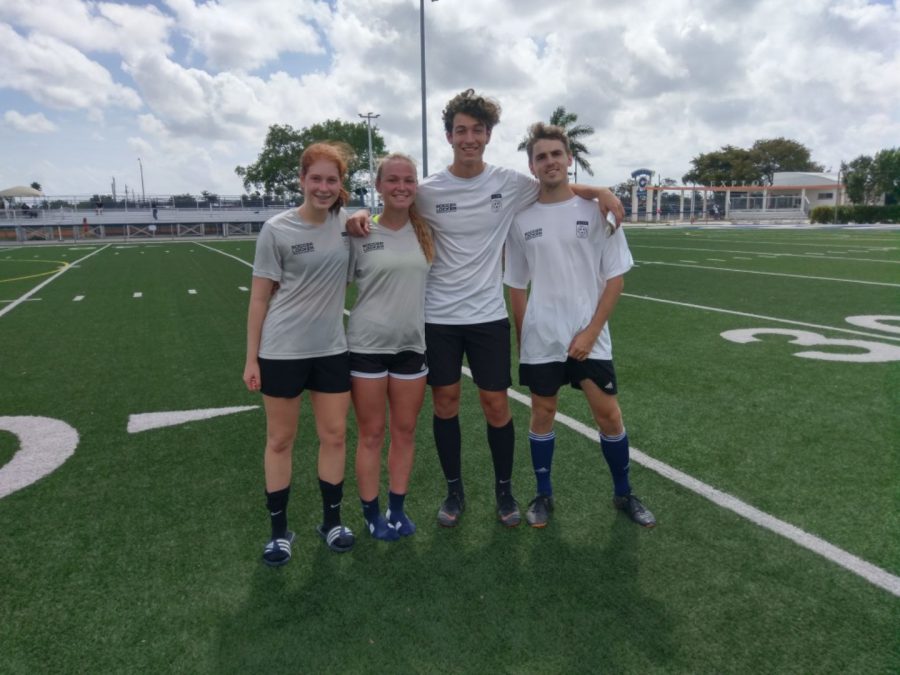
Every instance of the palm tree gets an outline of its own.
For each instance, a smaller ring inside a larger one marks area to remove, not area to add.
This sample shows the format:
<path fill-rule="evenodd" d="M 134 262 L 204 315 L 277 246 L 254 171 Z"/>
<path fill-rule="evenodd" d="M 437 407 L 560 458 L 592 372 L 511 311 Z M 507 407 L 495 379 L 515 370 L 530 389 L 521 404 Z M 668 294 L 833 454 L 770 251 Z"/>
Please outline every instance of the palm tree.
<path fill-rule="evenodd" d="M 575 162 L 575 172 L 574 179 L 577 183 L 577 171 L 579 166 L 590 175 L 594 175 L 590 162 L 584 157 L 591 153 L 580 139 L 582 139 L 593 134 L 595 129 L 591 126 L 582 124 L 576 124 L 578 117 L 576 113 L 568 112 L 564 106 L 559 106 L 553 112 L 550 117 L 549 123 L 563 128 L 569 139 L 570 148 Z M 526 149 L 526 139 L 517 146 L 520 151 Z"/>

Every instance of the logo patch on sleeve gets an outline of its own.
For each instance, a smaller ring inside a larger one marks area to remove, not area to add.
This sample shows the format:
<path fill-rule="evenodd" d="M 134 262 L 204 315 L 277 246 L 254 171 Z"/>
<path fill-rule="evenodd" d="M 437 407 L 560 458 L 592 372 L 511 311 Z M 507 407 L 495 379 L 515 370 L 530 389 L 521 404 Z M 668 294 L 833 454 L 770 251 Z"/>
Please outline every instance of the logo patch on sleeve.
<path fill-rule="evenodd" d="M 580 221 L 576 221 L 576 238 L 588 238 L 589 225 L 588 221 L 578 220 Z"/>

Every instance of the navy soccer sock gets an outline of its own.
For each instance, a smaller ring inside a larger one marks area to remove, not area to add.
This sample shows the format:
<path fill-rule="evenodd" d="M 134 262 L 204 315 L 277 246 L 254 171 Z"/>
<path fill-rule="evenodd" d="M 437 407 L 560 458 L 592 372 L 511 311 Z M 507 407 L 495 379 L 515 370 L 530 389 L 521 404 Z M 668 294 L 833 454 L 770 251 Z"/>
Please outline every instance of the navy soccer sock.
<path fill-rule="evenodd" d="M 360 500 L 361 502 L 364 518 L 367 523 L 371 523 L 375 521 L 380 514 L 379 498 L 377 496 L 371 501 Z"/>
<path fill-rule="evenodd" d="M 600 432 L 600 440 L 602 451 L 610 470 L 614 486 L 614 495 L 619 496 L 628 496 L 631 492 L 631 487 L 629 481 L 629 445 L 627 433 L 624 429 L 621 433 L 611 437 Z"/>
<path fill-rule="evenodd" d="M 290 486 L 273 492 L 266 492 L 266 504 L 270 514 L 272 534 L 272 538 L 284 538 L 287 530 L 287 516 L 286 511 L 289 498 Z"/>
<path fill-rule="evenodd" d="M 513 423 L 511 419 L 503 427 L 494 427 L 489 424 L 487 426 L 487 436 L 495 472 L 495 487 L 497 496 L 511 492 L 511 478 L 513 466 L 515 435 Z"/>
<path fill-rule="evenodd" d="M 323 505 L 323 527 L 326 532 L 336 526 L 341 525 L 341 505 L 343 493 L 343 481 L 337 484 L 331 484 L 319 478 L 319 485 L 321 493 Z"/>
<path fill-rule="evenodd" d="M 551 497 L 552 493 L 551 473 L 552 461 L 555 448 L 555 433 L 552 429 L 548 434 L 537 434 L 531 431 L 529 433 L 529 440 L 533 467 L 537 484 L 537 492 Z"/>
<path fill-rule="evenodd" d="M 389 509 L 391 513 L 392 519 L 401 514 L 404 513 L 404 506 L 406 494 L 398 494 L 391 491 L 389 494 Z"/>

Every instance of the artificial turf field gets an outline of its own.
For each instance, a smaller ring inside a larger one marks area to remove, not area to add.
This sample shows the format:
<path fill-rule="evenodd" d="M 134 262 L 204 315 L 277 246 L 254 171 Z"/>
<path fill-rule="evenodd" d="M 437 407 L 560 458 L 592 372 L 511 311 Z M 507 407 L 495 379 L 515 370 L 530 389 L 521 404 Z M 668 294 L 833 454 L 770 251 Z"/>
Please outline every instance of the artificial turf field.
<path fill-rule="evenodd" d="M 400 543 L 375 542 L 363 532 L 352 468 L 355 429 L 350 416 L 343 520 L 359 534 L 351 554 L 331 554 L 313 532 L 322 510 L 315 478 L 315 438 L 310 410 L 304 405 L 295 459 L 290 525 L 298 533 L 291 564 L 275 571 L 259 562 L 268 531 L 262 472 L 264 416 L 260 408 L 158 428 L 134 430 L 147 413 L 258 406 L 241 382 L 252 241 L 169 241 L 0 247 L 0 523 L 0 672 L 349 672 L 544 673 L 593 672 L 790 673 L 898 673 L 900 661 L 900 231 L 849 229 L 626 229 L 635 261 L 611 325 L 622 409 L 633 447 L 632 484 L 661 524 L 644 531 L 610 508 L 610 480 L 580 394 L 565 391 L 559 403 L 571 426 L 558 421 L 554 475 L 557 509 L 547 529 L 503 529 L 493 513 L 492 469 L 475 387 L 465 382 L 462 419 L 467 508 L 460 528 L 438 528 L 434 517 L 445 488 L 431 438 L 430 398 L 420 418 L 417 456 L 407 506 L 420 531 Z M 528 407 L 511 401 L 518 436 L 514 488 L 523 509 L 535 489 L 527 445 Z M 12 491 L 19 480 L 74 443 L 74 453 L 44 477 Z"/>

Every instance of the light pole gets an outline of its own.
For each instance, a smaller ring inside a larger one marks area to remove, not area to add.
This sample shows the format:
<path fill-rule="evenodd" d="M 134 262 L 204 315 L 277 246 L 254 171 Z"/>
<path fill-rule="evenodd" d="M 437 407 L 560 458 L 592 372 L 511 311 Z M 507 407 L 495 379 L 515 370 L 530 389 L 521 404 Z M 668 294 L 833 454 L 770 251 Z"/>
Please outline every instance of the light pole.
<path fill-rule="evenodd" d="M 143 171 L 142 162 L 140 157 L 137 158 L 139 163 L 141 180 L 142 190 L 142 203 L 146 202 L 144 183 Z"/>
<path fill-rule="evenodd" d="M 379 118 L 381 114 L 375 114 L 370 112 L 364 115 L 358 113 L 359 117 L 367 120 L 368 136 L 368 152 L 369 158 L 370 184 L 369 188 L 371 193 L 371 210 L 374 214 L 376 209 L 375 190 L 375 178 L 374 163 L 372 143 L 372 137 L 371 120 Z"/>
<path fill-rule="evenodd" d="M 420 0 L 420 46 L 421 68 L 421 89 L 422 143 L 423 178 L 428 176 L 427 141 L 427 122 L 426 99 L 426 80 L 425 57 L 425 0 Z M 438 0 L 431 0 L 432 3 Z"/>

